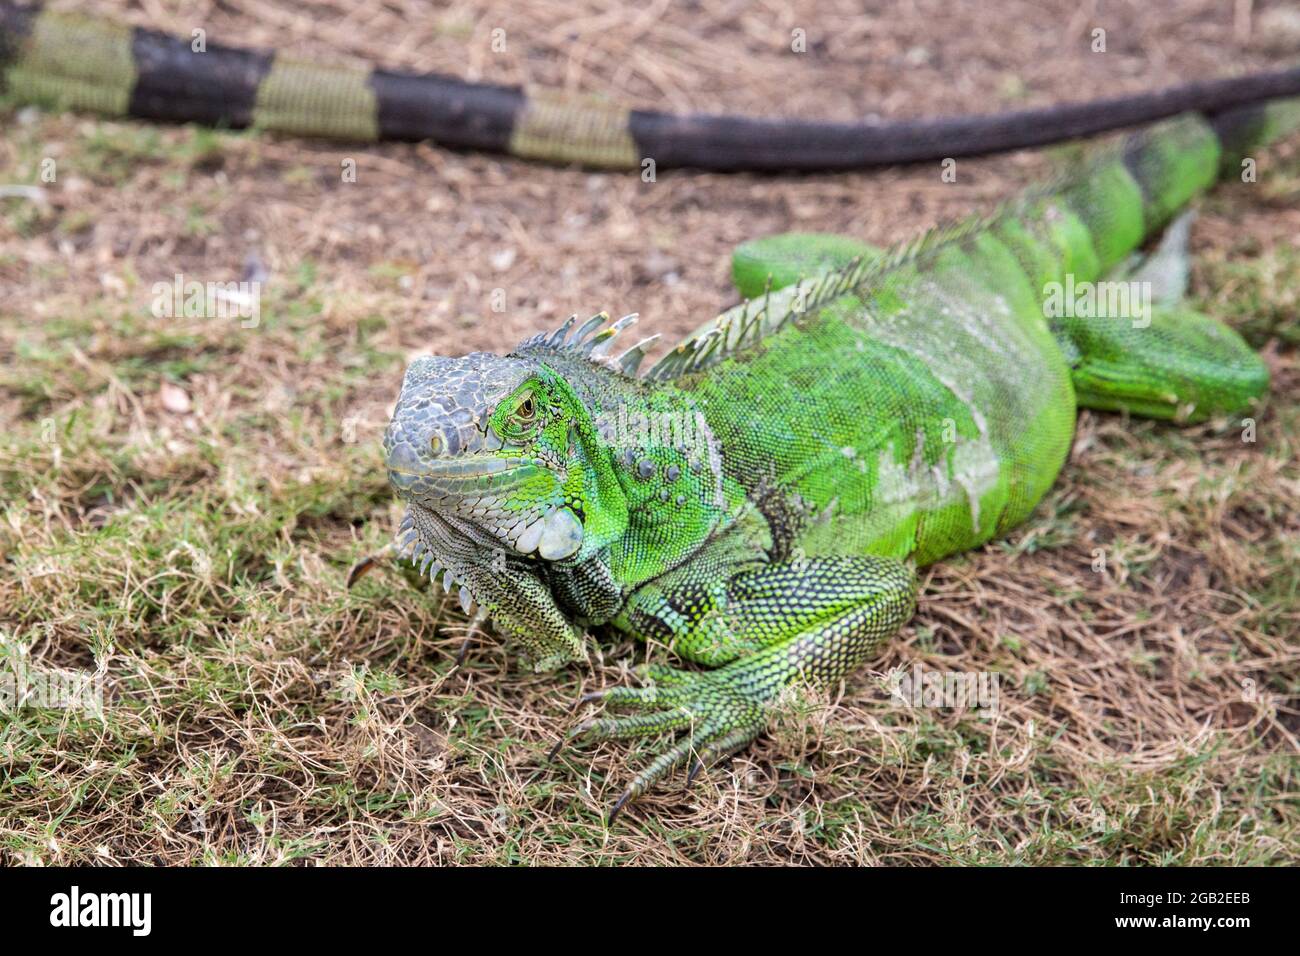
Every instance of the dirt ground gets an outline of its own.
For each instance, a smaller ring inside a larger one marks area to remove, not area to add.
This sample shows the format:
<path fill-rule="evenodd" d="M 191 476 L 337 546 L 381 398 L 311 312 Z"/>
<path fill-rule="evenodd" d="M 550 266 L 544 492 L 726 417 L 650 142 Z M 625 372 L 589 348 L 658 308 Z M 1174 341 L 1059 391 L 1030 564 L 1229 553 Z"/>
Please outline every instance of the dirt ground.
<path fill-rule="evenodd" d="M 925 571 L 920 613 L 870 669 L 780 718 L 771 734 L 685 791 L 678 776 L 607 829 L 603 813 L 650 751 L 647 746 L 572 747 L 552 766 L 543 759 L 582 692 L 626 680 L 640 648 L 609 644 L 592 669 L 529 676 L 490 634 L 470 633 L 457 609 L 398 573 L 372 573 L 351 593 L 341 586 L 350 564 L 389 541 L 400 512 L 386 486 L 376 445 L 411 355 L 504 349 L 575 312 L 641 313 L 641 328 L 674 338 L 731 303 L 729 249 L 754 236 L 795 229 L 848 233 L 882 246 L 994 204 L 1049 169 L 1045 152 L 958 162 L 956 183 L 942 182 L 938 164 L 847 175 L 786 176 L 596 173 L 417 145 L 347 146 L 21 111 L 0 112 L 0 184 L 39 184 L 44 159 L 59 169 L 42 200 L 0 197 L 0 649 L 30 667 L 100 669 L 108 681 L 104 716 L 30 708 L 0 716 L 0 860 L 10 863 L 1296 863 L 1300 584 L 1299 156 L 1295 139 L 1261 156 L 1259 182 L 1224 186 L 1206 201 L 1195 228 L 1193 295 L 1202 307 L 1244 328 L 1274 369 L 1273 398 L 1246 442 L 1239 421 L 1184 428 L 1084 412 L 1063 478 L 1029 523 L 1009 539 Z M 651 108 L 844 119 L 984 112 L 1127 92 L 1291 62 L 1300 50 L 1300 23 L 1281 3 L 660 3 L 630 6 L 586 0 L 484 3 L 107 0 L 52 4 L 220 41 L 503 82 L 561 86 Z M 237 280 L 252 262 L 267 274 L 260 321 L 153 318 L 154 282 Z M 999 714 L 902 708 L 884 690 L 890 672 L 926 669 L 1000 674 Z M 807 53 L 790 51 L 794 29 L 806 31 Z"/>

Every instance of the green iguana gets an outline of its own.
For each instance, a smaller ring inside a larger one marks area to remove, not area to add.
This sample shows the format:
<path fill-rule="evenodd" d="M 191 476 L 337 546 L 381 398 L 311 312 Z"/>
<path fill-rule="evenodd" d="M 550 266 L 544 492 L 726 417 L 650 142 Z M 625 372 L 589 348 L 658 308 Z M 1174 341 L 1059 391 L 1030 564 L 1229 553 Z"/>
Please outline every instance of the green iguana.
<path fill-rule="evenodd" d="M 1172 239 L 1135 270 L 1130 256 L 1222 173 L 1239 173 L 1242 155 L 1300 124 L 1300 100 L 1205 118 L 1189 116 L 1159 124 L 1092 160 L 1055 188 L 1036 190 L 995 214 L 885 254 L 845 237 L 792 234 L 746 243 L 733 256 L 735 285 L 752 300 L 720 315 L 638 377 L 645 342 L 611 359 L 611 347 L 631 317 L 610 324 L 604 315 L 526 341 L 509 354 L 419 358 L 410 365 L 384 443 L 390 482 L 409 507 L 401 530 L 420 568 L 490 614 L 497 629 L 524 646 L 539 669 L 585 659 L 584 632 L 602 625 L 662 644 L 703 671 L 653 665 L 643 688 L 614 687 L 590 696 L 636 713 L 585 721 L 570 736 L 602 739 L 685 732 L 634 779 L 615 810 L 694 754 L 696 768 L 755 739 L 785 687 L 837 681 L 863 662 L 911 616 L 917 567 L 1002 536 L 1025 520 L 1055 480 L 1068 451 L 1080 406 L 1185 422 L 1248 412 L 1268 388 L 1268 368 L 1232 329 L 1184 305 L 1186 220 L 1169 229 Z M 1133 293 L 1116 314 L 1102 313 L 1114 284 Z"/>
<path fill-rule="evenodd" d="M 606 100 L 559 91 L 467 82 L 438 74 L 415 74 L 349 63 L 320 64 L 281 53 L 210 43 L 205 29 L 181 38 L 92 16 L 0 0 L 0 94 L 14 102 L 171 122 L 191 122 L 345 140 L 431 140 L 443 146 L 500 152 L 537 160 L 633 170 L 652 160 L 657 168 L 684 167 L 720 170 L 831 170 L 977 155 L 1042 145 L 1167 118 L 1191 110 L 1209 113 L 1300 93 L 1300 67 L 1189 84 L 1146 93 L 995 114 L 935 119 L 846 123 L 708 115 L 678 115 L 621 106 Z"/>
<path fill-rule="evenodd" d="M 586 634 L 608 628 L 664 645 L 698 670 L 651 665 L 646 687 L 612 687 L 587 697 L 633 711 L 582 722 L 568 736 L 602 740 L 681 732 L 631 783 L 610 814 L 694 755 L 693 771 L 758 737 L 787 688 L 839 681 L 908 621 L 916 601 L 916 568 L 1005 534 L 1025 520 L 1055 480 L 1068 451 L 1080 406 L 1185 422 L 1250 411 L 1268 389 L 1268 369 L 1233 330 L 1185 305 L 1187 220 L 1179 213 L 1221 174 L 1235 174 L 1244 156 L 1300 126 L 1300 99 L 1262 105 L 1217 104 L 1213 116 L 1185 115 L 1144 131 L 996 212 L 886 253 L 837 235 L 788 234 L 745 243 L 733 256 L 734 279 L 745 303 L 718 316 L 640 375 L 649 339 L 613 357 L 612 347 L 633 316 L 611 323 L 605 314 L 527 340 L 509 354 L 418 358 L 409 368 L 383 444 L 389 480 L 407 506 L 401 545 L 426 573 L 520 645 L 538 670 L 586 659 Z M 66 20 L 0 2 L 0 68 L 10 93 L 119 114 L 212 121 L 365 138 L 388 131 L 385 97 L 405 88 L 408 107 L 437 86 L 432 79 L 324 72 L 225 49 L 225 67 L 243 69 L 220 83 L 159 33 L 121 31 L 108 43 L 98 21 Z M 611 158 L 575 134 L 574 119 L 549 127 L 550 153 L 518 148 L 519 125 L 479 129 L 481 102 L 462 90 L 419 115 L 476 132 L 450 142 L 597 163 Z M 501 113 L 528 126 L 533 109 L 519 92 L 493 88 Z M 94 70 L 59 66 L 78 42 L 95 51 Z M 710 165 L 703 133 L 684 154 L 695 165 Z M 718 165 L 737 165 L 737 143 L 722 137 Z M 1136 250 L 1165 233 L 1157 250 L 1139 261 Z M 641 152 L 623 140 L 616 165 Z M 162 87 L 170 75 L 180 92 L 170 101 Z"/>

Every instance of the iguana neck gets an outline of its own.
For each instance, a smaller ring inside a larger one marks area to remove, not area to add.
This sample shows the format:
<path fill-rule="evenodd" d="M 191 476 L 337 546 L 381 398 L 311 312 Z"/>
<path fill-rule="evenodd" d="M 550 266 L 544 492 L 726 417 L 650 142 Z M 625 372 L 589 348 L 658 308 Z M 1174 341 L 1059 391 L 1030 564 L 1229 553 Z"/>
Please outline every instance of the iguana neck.
<path fill-rule="evenodd" d="M 695 553 L 744 498 L 739 489 L 726 489 L 717 439 L 691 396 L 667 383 L 651 383 L 631 378 L 580 356 L 557 353 L 540 356 L 568 383 L 590 411 L 596 427 L 580 435 L 592 464 L 587 493 L 601 496 L 600 521 L 586 524 L 587 541 L 575 561 L 550 569 L 551 576 L 566 576 L 593 559 L 604 567 L 625 593 Z M 582 574 L 599 578 L 589 567 Z"/>
<path fill-rule="evenodd" d="M 607 423 L 610 457 L 628 504 L 628 527 L 617 547 L 611 549 L 610 561 L 620 579 L 632 587 L 693 555 L 735 508 L 737 495 L 727 495 L 717 439 L 693 399 L 673 387 L 662 387 L 618 404 Z"/>

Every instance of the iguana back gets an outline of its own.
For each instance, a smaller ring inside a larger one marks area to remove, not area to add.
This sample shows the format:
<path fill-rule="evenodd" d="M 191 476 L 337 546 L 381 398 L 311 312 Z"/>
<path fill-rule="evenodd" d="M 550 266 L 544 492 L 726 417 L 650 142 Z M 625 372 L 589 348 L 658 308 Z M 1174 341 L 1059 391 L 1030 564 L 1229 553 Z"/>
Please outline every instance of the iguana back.
<path fill-rule="evenodd" d="M 721 444 L 727 472 L 747 488 L 780 487 L 809 505 L 795 542 L 806 555 L 859 554 L 914 558 L 922 564 L 999 536 L 1025 519 L 1053 482 L 1068 452 L 1075 422 L 1076 398 L 1072 378 L 1079 357 L 1066 324 L 1052 321 L 1048 288 L 1082 288 L 1101 279 L 1218 175 L 1222 155 L 1218 136 L 1204 119 L 1188 117 L 1161 125 L 1090 162 L 1056 188 L 1036 191 L 992 217 L 935 234 L 887 261 L 867 265 L 857 289 L 818 309 L 792 315 L 778 328 L 675 378 L 674 384 L 694 394 Z M 1094 317 L 1128 338 L 1161 337 L 1162 329 L 1150 327 L 1152 303 L 1133 298 L 1124 315 Z M 1255 391 L 1267 381 L 1256 357 L 1237 354 L 1241 368 L 1220 368 L 1225 354 L 1202 357 L 1206 372 L 1237 375 L 1229 389 Z M 1177 331 L 1158 346 L 1167 355 L 1189 347 L 1188 336 Z"/>

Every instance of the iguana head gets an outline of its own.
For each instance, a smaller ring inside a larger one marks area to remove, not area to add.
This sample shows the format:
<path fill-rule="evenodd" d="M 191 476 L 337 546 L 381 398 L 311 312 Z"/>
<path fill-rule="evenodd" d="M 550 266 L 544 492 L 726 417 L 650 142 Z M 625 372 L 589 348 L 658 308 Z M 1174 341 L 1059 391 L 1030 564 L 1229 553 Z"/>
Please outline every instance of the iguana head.
<path fill-rule="evenodd" d="M 475 541 L 481 547 L 551 562 L 571 558 L 583 547 L 585 512 L 600 503 L 586 496 L 590 466 L 578 434 L 590 426 L 590 415 L 562 378 L 540 363 L 478 352 L 461 358 L 430 357 L 417 359 L 409 366 L 395 411 L 383 441 L 390 483 L 403 499 Z"/>
<path fill-rule="evenodd" d="M 552 662 L 583 656 L 580 642 L 552 599 L 548 582 L 555 568 L 573 568 L 623 533 L 627 520 L 626 503 L 595 421 L 599 413 L 595 393 L 612 387 L 618 375 L 535 338 L 508 357 L 478 352 L 460 358 L 420 357 L 410 364 L 383 444 L 389 482 L 408 506 L 403 544 L 434 578 L 446 568 L 446 586 L 460 584 L 462 605 L 480 604 L 502 629 L 533 645 L 534 656 Z"/>

